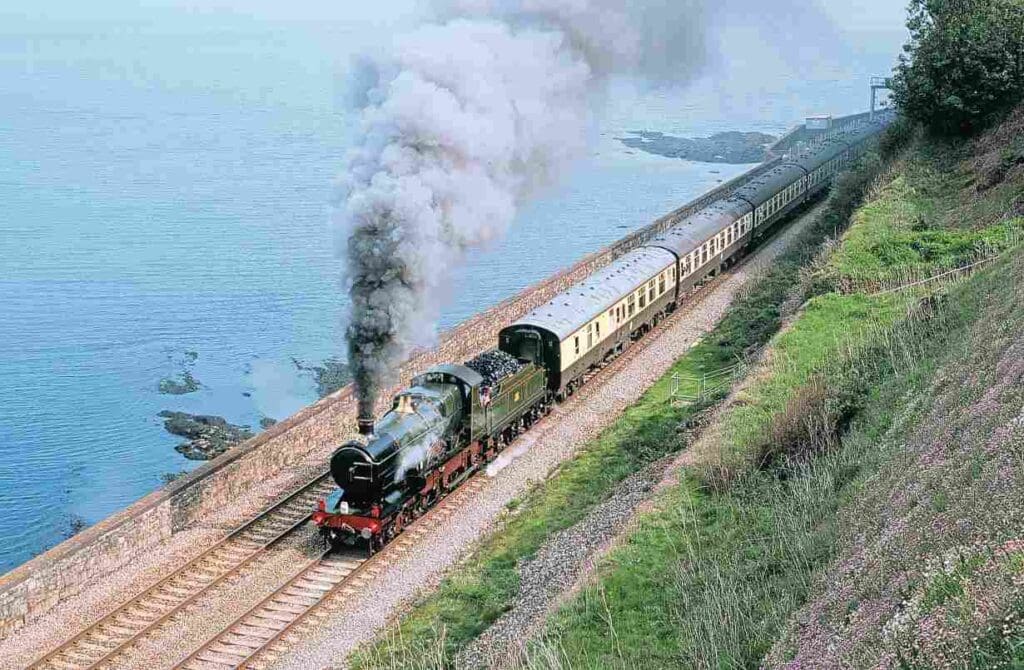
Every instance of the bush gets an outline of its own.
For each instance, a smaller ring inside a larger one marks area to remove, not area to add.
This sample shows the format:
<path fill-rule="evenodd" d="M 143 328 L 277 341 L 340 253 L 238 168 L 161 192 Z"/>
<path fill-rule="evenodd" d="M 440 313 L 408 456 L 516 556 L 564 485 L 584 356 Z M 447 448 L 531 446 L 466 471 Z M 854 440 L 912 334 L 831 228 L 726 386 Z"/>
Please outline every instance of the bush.
<path fill-rule="evenodd" d="M 902 112 L 934 133 L 944 135 L 969 134 L 981 129 L 1001 113 L 1024 98 L 1024 0 L 911 0 L 907 25 L 911 33 L 911 40 L 904 48 L 893 82 L 894 97 Z"/>
<path fill-rule="evenodd" d="M 813 456 L 826 452 L 837 444 L 841 428 L 851 413 L 845 403 L 832 393 L 827 379 L 822 375 L 817 375 L 800 388 L 788 401 L 784 409 L 772 417 L 763 443 L 755 447 L 757 465 L 762 469 L 783 469 L 791 463 L 807 463 Z"/>
<path fill-rule="evenodd" d="M 913 120 L 900 114 L 888 127 L 880 137 L 878 150 L 883 161 L 888 161 L 894 158 L 912 143 L 917 134 L 918 126 Z"/>

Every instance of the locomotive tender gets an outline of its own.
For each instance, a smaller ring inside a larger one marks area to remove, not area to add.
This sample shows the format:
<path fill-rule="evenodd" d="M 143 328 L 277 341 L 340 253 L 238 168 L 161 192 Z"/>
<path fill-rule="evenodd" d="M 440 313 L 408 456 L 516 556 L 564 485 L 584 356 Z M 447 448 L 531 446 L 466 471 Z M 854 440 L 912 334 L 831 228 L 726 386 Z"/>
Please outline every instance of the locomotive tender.
<path fill-rule="evenodd" d="M 493 458 L 516 436 L 581 385 L 587 373 L 611 359 L 670 314 L 699 284 L 734 263 L 779 221 L 828 187 L 838 173 L 862 153 L 888 122 L 884 119 L 852 129 L 785 161 L 736 188 L 731 194 L 688 216 L 642 246 L 627 253 L 499 332 L 498 350 L 487 352 L 464 365 L 440 365 L 413 379 L 412 386 L 397 395 L 390 410 L 375 424 L 373 434 L 341 446 L 331 457 L 331 473 L 339 488 L 319 503 L 311 518 L 332 545 L 366 543 L 372 552 L 390 540 L 438 500 Z"/>

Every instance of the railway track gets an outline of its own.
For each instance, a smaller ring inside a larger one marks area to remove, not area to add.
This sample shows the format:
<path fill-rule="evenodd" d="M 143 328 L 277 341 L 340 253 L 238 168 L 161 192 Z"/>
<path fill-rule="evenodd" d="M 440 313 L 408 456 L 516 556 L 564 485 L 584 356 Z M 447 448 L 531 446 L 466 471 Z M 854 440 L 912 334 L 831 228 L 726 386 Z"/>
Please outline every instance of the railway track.
<path fill-rule="evenodd" d="M 368 558 L 365 551 L 326 551 L 306 564 L 296 575 L 174 666 L 175 670 L 200 670 L 263 669 L 301 637 L 302 627 L 329 613 L 347 596 L 354 595 L 394 560 L 400 557 L 421 538 L 437 529 L 460 505 L 461 499 L 474 493 L 485 485 L 487 479 L 478 471 L 374 556 Z"/>
<path fill-rule="evenodd" d="M 394 560 L 402 555 L 422 537 L 432 532 L 458 508 L 462 498 L 472 495 L 486 485 L 487 476 L 481 471 L 472 476 L 374 556 L 367 558 L 365 552 L 324 553 L 306 564 L 299 573 L 174 666 L 174 670 L 263 670 L 301 639 L 304 626 L 336 609 L 346 596 L 354 595 Z M 612 373 L 649 346 L 663 330 L 698 306 L 701 298 L 729 276 L 728 271 L 711 279 L 694 291 L 686 302 L 660 322 L 650 333 L 600 368 L 588 374 L 586 381 Z M 593 385 L 586 383 L 562 407 L 584 401 Z M 734 267 L 742 267 L 744 260 Z"/>
<path fill-rule="evenodd" d="M 253 519 L 235 530 L 216 544 L 169 575 L 126 602 L 31 665 L 31 670 L 96 670 L 115 666 L 119 656 L 153 633 L 202 596 L 210 592 L 262 556 L 269 549 L 290 535 L 307 521 L 317 499 L 332 489 L 333 483 L 328 473 L 324 473 L 287 495 Z"/>
<path fill-rule="evenodd" d="M 394 560 L 399 557 L 419 539 L 432 532 L 459 507 L 461 499 L 478 491 L 486 484 L 487 476 L 481 471 L 472 476 L 374 556 L 368 558 L 365 552 L 333 553 L 329 550 L 311 560 L 293 577 L 174 666 L 174 670 L 263 670 L 301 638 L 304 625 L 330 613 L 344 597 L 354 595 Z M 695 290 L 687 302 L 665 318 L 650 333 L 603 366 L 589 373 L 583 386 L 562 407 L 583 401 L 593 386 L 590 381 L 619 369 L 653 342 L 659 333 L 697 306 L 702 296 L 723 281 L 729 273 L 722 273 Z"/>
<path fill-rule="evenodd" d="M 116 667 L 117 657 L 163 625 L 183 609 L 258 558 L 268 548 L 285 538 L 308 519 L 316 501 L 334 488 L 327 472 L 289 495 L 165 579 L 130 600 L 31 666 L 31 670 L 96 670 Z M 342 596 L 353 594 L 422 537 L 431 532 L 458 507 L 458 500 L 482 488 L 487 481 L 483 472 L 477 472 L 373 557 L 367 558 L 364 553 L 324 553 L 308 562 L 296 575 L 173 667 L 177 670 L 223 670 L 227 668 L 264 668 L 300 638 L 303 625 L 336 609 Z M 646 335 L 617 356 L 586 375 L 583 386 L 558 409 L 570 408 L 591 394 L 593 377 L 606 377 L 652 344 L 663 330 L 699 306 L 703 297 L 758 254 L 754 252 L 729 269 L 706 281 Z M 759 243 L 766 244 L 774 234 Z"/>

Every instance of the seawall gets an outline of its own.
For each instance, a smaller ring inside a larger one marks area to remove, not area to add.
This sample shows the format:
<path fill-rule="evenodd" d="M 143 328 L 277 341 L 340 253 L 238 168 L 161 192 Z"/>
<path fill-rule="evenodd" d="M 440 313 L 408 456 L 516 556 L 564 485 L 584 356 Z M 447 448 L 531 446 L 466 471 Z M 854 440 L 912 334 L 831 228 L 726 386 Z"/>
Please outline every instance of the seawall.
<path fill-rule="evenodd" d="M 258 484 L 305 460 L 310 454 L 330 448 L 355 431 L 353 388 L 347 387 L 303 409 L 260 434 L 33 559 L 0 578 L 0 640 L 137 557 L 152 550 L 169 537 L 224 506 Z M 624 238 L 445 332 L 434 349 L 416 352 L 402 368 L 399 386 L 382 394 L 388 398 L 415 373 L 441 362 L 461 361 L 495 345 L 498 331 L 530 310 L 691 213 L 722 197 L 742 182 L 780 162 L 777 157 L 720 186 Z"/>

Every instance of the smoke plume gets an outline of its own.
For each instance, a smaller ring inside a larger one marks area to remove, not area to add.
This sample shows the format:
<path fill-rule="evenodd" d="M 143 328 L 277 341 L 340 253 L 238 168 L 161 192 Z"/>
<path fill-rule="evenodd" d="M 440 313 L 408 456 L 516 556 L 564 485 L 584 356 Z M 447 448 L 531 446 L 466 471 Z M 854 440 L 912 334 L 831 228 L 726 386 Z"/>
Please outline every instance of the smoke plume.
<path fill-rule="evenodd" d="M 362 58 L 355 72 L 359 125 L 357 142 L 346 158 L 335 217 L 347 242 L 347 279 L 352 302 L 348 333 L 349 361 L 358 388 L 360 416 L 371 416 L 377 394 L 390 383 L 412 347 L 432 342 L 451 271 L 467 250 L 504 235 L 521 202 L 552 181 L 586 148 L 594 109 L 606 81 L 613 76 L 639 77 L 657 82 L 688 79 L 702 59 L 700 3 L 695 0 L 447 0 L 436 7 L 436 21 L 397 39 L 385 56 Z"/>

